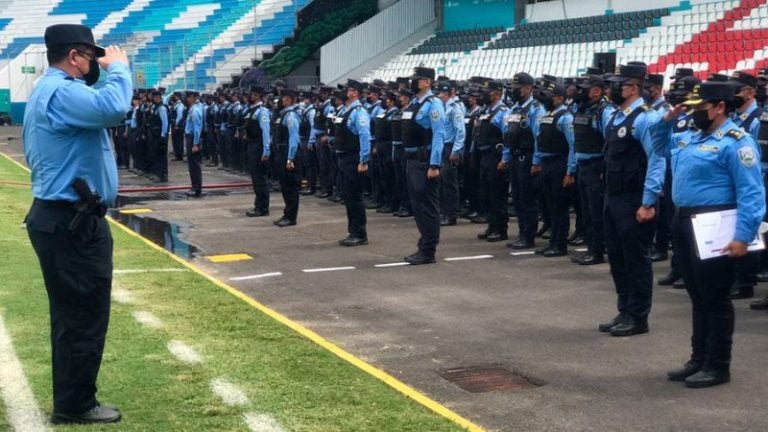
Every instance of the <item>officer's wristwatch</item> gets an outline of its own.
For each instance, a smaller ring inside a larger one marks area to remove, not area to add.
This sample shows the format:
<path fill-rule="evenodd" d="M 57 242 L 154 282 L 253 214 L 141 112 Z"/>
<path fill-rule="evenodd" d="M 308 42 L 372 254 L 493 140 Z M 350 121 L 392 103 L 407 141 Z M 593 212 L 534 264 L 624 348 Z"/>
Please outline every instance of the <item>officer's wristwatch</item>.
<path fill-rule="evenodd" d="M 430 165 L 429 168 L 432 169 L 440 169 L 440 166 L 438 165 Z"/>
<path fill-rule="evenodd" d="M 652 209 L 653 207 L 654 209 L 654 205 L 649 205 L 643 204 L 642 207 L 648 210 Z"/>

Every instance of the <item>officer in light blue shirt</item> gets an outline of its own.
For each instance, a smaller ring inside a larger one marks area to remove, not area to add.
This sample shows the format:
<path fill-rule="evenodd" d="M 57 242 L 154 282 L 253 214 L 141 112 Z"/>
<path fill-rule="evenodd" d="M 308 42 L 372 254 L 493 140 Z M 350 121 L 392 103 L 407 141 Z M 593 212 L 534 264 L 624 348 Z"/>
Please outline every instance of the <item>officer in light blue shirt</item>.
<path fill-rule="evenodd" d="M 301 175 L 297 168 L 301 162 L 301 154 L 299 144 L 300 110 L 296 102 L 297 92 L 291 89 L 284 89 L 280 91 L 283 108 L 276 117 L 271 128 L 273 134 L 271 148 L 275 156 L 275 164 L 274 171 L 278 178 L 285 206 L 282 217 L 273 223 L 279 227 L 286 227 L 296 225 L 299 206 L 299 190 L 301 183 Z"/>
<path fill-rule="evenodd" d="M 438 82 L 438 96 L 445 105 L 444 130 L 444 145 L 442 163 L 440 196 L 441 218 L 441 226 L 451 226 L 457 224 L 457 216 L 459 209 L 459 191 L 458 168 L 464 149 L 464 143 L 466 138 L 465 111 L 464 106 L 456 95 L 457 82 L 451 80 Z"/>
<path fill-rule="evenodd" d="M 732 345 L 735 317 L 729 289 L 734 280 L 735 258 L 747 256 L 748 246 L 758 236 L 758 229 L 766 211 L 765 194 L 759 163 L 759 156 L 754 138 L 734 123 L 728 116 L 735 107 L 733 87 L 730 83 L 708 81 L 700 85 L 697 96 L 674 108 L 657 127 L 665 130 L 670 141 L 673 175 L 673 199 L 677 207 L 673 225 L 673 246 L 693 307 L 692 355 L 682 368 L 668 372 L 668 378 L 673 381 L 684 381 L 687 387 L 698 388 L 715 386 L 729 381 Z M 726 245 L 716 245 L 721 256 L 702 260 L 695 251 L 697 247 L 693 224 L 696 215 L 726 210 L 735 211 L 735 227 L 733 236 Z M 692 118 L 699 131 L 682 136 L 673 136 L 672 127 L 685 106 L 693 109 Z"/>
<path fill-rule="evenodd" d="M 363 198 L 363 193 L 366 186 L 366 176 L 369 170 L 369 165 L 371 154 L 371 120 L 367 110 L 362 105 L 359 99 L 363 89 L 363 84 L 358 81 L 349 79 L 347 83 L 347 101 L 344 115 L 337 117 L 334 123 L 335 135 L 334 143 L 338 166 L 338 173 L 341 177 L 341 191 L 348 218 L 348 237 L 339 241 L 340 245 L 348 247 L 360 246 L 368 243 L 367 230 L 367 220 Z"/>
<path fill-rule="evenodd" d="M 48 27 L 44 33 L 49 67 L 36 84 L 26 105 L 23 127 L 24 153 L 31 172 L 33 203 L 25 221 L 28 235 L 39 260 L 49 300 L 53 383 L 53 414 L 50 421 L 55 424 L 98 423 L 118 422 L 122 416 L 117 409 L 100 405 L 96 398 L 96 381 L 102 357 L 109 318 L 112 274 L 112 239 L 108 223 L 104 218 L 107 207 L 114 203 L 118 189 L 117 167 L 107 128 L 119 126 L 130 106 L 132 91 L 131 73 L 126 52 L 115 46 L 105 49 L 96 45 L 91 30 L 83 25 L 59 24 Z M 107 73 L 98 89 L 91 87 L 99 81 L 101 68 Z"/>
<path fill-rule="evenodd" d="M 185 195 L 194 198 L 200 198 L 202 195 L 202 172 L 201 168 L 202 160 L 202 151 L 203 111 L 202 105 L 199 101 L 199 92 L 195 91 L 186 91 L 186 97 L 188 108 L 185 130 L 184 128 L 188 166 L 192 187 Z"/>
<path fill-rule="evenodd" d="M 184 150 L 185 117 L 187 109 L 184 104 L 183 99 L 185 96 L 179 93 L 174 93 L 177 99 L 172 108 L 173 112 L 172 119 L 173 117 L 172 133 L 171 131 L 172 139 L 172 144 L 175 160 L 179 161 L 183 160 Z"/>
<path fill-rule="evenodd" d="M 604 132 L 606 143 L 606 168 L 605 236 L 610 267 L 618 297 L 617 306 L 619 315 L 610 321 L 599 325 L 598 329 L 617 337 L 626 337 L 649 332 L 648 317 L 651 311 L 653 276 L 650 256 L 655 225 L 657 199 L 663 188 L 666 165 L 665 159 L 655 151 L 651 132 L 653 121 L 642 98 L 642 91 L 648 67 L 638 64 L 629 64 L 620 67 L 620 72 L 608 80 L 615 84 L 611 92 L 611 99 L 617 106 Z"/>

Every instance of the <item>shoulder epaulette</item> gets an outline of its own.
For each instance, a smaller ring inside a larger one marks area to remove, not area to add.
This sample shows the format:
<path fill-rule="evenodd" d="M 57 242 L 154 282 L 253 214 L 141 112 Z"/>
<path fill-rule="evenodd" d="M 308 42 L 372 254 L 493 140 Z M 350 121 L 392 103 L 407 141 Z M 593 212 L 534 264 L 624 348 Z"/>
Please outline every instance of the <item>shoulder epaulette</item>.
<path fill-rule="evenodd" d="M 733 138 L 738 140 L 742 139 L 745 135 L 746 134 L 742 131 L 737 129 L 732 129 L 728 131 L 725 134 Z"/>

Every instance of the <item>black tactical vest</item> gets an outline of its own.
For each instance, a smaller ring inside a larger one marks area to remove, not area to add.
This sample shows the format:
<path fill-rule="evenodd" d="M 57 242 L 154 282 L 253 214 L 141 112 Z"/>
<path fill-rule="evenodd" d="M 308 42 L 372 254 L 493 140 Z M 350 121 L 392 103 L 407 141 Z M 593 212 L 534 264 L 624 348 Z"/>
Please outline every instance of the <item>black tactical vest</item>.
<path fill-rule="evenodd" d="M 375 137 L 377 141 L 386 142 L 392 141 L 392 128 L 390 124 L 391 118 L 394 112 L 382 112 L 376 117 L 374 125 Z"/>
<path fill-rule="evenodd" d="M 553 115 L 550 113 L 542 117 L 539 122 L 539 128 L 538 144 L 540 152 L 559 154 L 567 156 L 569 152 L 569 145 L 564 133 L 558 128 L 558 124 L 563 115 L 570 112 L 566 109 L 560 110 Z"/>
<path fill-rule="evenodd" d="M 600 125 L 600 120 L 599 116 L 603 111 L 605 105 L 601 103 L 597 103 L 594 107 L 588 107 L 583 111 L 578 111 L 574 116 L 573 127 L 574 125 L 575 151 L 579 153 L 596 154 L 602 153 L 605 143 L 604 137 L 601 130 L 597 130 L 593 126 L 593 122 L 597 123 L 599 129 Z"/>
<path fill-rule="evenodd" d="M 401 120 L 402 140 L 404 148 L 415 148 L 431 146 L 433 134 L 432 130 L 424 128 L 416 122 L 416 117 L 425 102 L 432 102 L 435 96 L 430 96 L 422 102 L 409 105 L 403 112 Z M 424 114 L 429 116 L 429 113 Z"/>
<path fill-rule="evenodd" d="M 160 110 L 163 105 L 158 105 L 153 107 L 148 118 L 147 123 L 147 127 L 154 135 L 158 136 L 162 135 L 162 124 L 160 116 Z"/>
<path fill-rule="evenodd" d="M 512 150 L 525 151 L 532 151 L 534 148 L 534 137 L 533 132 L 530 126 L 531 121 L 530 116 L 531 110 L 534 105 L 533 101 L 526 107 L 517 107 L 509 114 L 504 118 L 507 125 L 507 132 L 504 136 L 504 145 Z"/>
<path fill-rule="evenodd" d="M 326 104 L 322 104 L 321 106 L 315 109 L 314 123 L 314 129 L 320 131 L 325 131 L 326 120 L 323 112 L 325 109 Z"/>
<path fill-rule="evenodd" d="M 272 141 L 275 146 L 284 145 L 282 146 L 287 146 L 289 141 L 289 131 L 288 127 L 283 124 L 283 118 L 287 115 L 292 111 L 289 110 L 277 116 L 272 128 L 272 135 L 273 133 Z"/>
<path fill-rule="evenodd" d="M 250 108 L 245 117 L 244 122 L 244 128 L 246 135 L 246 137 L 250 142 L 263 145 L 263 132 L 259 120 L 259 113 L 261 106 L 259 106 Z"/>
<path fill-rule="evenodd" d="M 169 123 L 173 126 L 175 126 L 176 118 L 177 117 L 176 112 L 176 108 L 175 110 L 176 105 L 174 103 L 174 106 L 169 109 Z"/>
<path fill-rule="evenodd" d="M 390 118 L 391 133 L 391 137 L 393 142 L 402 142 L 402 110 L 399 109 L 393 113 Z"/>
<path fill-rule="evenodd" d="M 501 129 L 493 125 L 492 121 L 500 110 L 507 110 L 506 105 L 501 104 L 491 112 L 480 115 L 479 120 L 480 121 L 476 140 L 476 147 L 481 150 L 486 150 L 490 147 L 495 148 L 497 144 L 503 143 L 503 137 Z"/>
<path fill-rule="evenodd" d="M 760 125 L 756 139 L 759 145 L 761 152 L 761 162 L 768 163 L 768 111 L 763 111 L 759 117 Z"/>
<path fill-rule="evenodd" d="M 606 156 L 606 192 L 610 195 L 625 193 L 643 193 L 648 161 L 642 143 L 633 137 L 632 130 L 636 118 L 648 109 L 641 106 L 633 111 L 623 122 L 616 126 L 613 125 L 613 120 L 619 111 L 615 112 L 611 119 L 606 138 L 605 152 Z"/>
<path fill-rule="evenodd" d="M 334 147 L 336 151 L 345 152 L 359 152 L 360 148 L 360 141 L 359 136 L 351 132 L 347 126 L 347 123 L 351 115 L 355 110 L 362 109 L 362 106 L 357 106 L 352 109 L 348 110 L 343 116 L 337 117 L 334 124 L 335 132 L 335 136 Z"/>
<path fill-rule="evenodd" d="M 310 132 L 311 127 L 308 118 L 308 113 L 310 109 L 314 109 L 314 107 L 308 107 L 307 110 L 300 114 L 300 121 L 299 134 L 302 139 L 308 139 Z M 315 114 L 313 118 L 317 115 Z"/>
<path fill-rule="evenodd" d="M 690 129 L 694 129 L 695 127 L 693 120 L 689 115 L 685 115 L 685 116 L 677 119 L 673 125 L 672 129 L 673 133 L 682 133 L 687 131 Z"/>

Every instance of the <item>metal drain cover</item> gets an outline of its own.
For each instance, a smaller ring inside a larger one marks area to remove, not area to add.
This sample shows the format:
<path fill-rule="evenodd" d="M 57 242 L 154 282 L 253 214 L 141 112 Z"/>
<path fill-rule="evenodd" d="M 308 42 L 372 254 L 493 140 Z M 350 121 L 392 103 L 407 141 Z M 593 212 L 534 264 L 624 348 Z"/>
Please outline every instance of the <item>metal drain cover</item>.
<path fill-rule="evenodd" d="M 523 375 L 517 374 L 501 366 L 490 366 L 488 367 L 465 367 L 443 370 L 438 373 L 441 377 L 454 384 L 466 391 L 473 393 L 479 393 L 506 390 L 519 390 L 540 387 L 540 384 L 535 383 Z"/>

